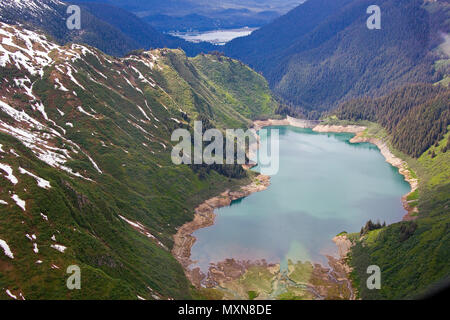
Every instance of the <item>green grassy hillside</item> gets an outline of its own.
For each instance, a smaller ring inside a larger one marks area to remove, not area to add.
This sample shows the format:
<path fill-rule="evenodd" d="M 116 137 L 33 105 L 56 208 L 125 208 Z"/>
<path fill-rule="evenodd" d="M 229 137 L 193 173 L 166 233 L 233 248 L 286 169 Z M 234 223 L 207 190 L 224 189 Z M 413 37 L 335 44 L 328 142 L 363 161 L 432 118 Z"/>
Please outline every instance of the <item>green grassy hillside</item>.
<path fill-rule="evenodd" d="M 407 198 L 411 206 L 417 206 L 419 210 L 414 221 L 400 222 L 368 233 L 361 237 L 360 233 L 349 235 L 355 242 L 350 255 L 349 263 L 353 268 L 352 277 L 362 299 L 407 299 L 421 297 L 430 293 L 434 288 L 449 282 L 450 270 L 448 262 L 450 258 L 450 151 L 450 123 L 448 98 L 441 98 L 448 96 L 448 89 L 426 86 L 414 86 L 401 89 L 383 98 L 356 100 L 345 104 L 336 110 L 336 115 L 346 123 L 358 123 L 370 126 L 365 135 L 385 140 L 396 155 L 407 162 L 414 175 L 419 178 L 419 189 Z M 366 284 L 367 275 L 366 270 L 369 265 L 378 265 L 381 269 L 382 284 L 380 290 L 368 290 Z M 376 121 L 380 124 L 371 123 L 366 120 Z M 342 121 L 331 120 L 335 123 Z"/>
<path fill-rule="evenodd" d="M 214 56 L 189 59 L 179 50 L 158 50 L 137 53 L 122 59 L 115 59 L 89 47 L 73 45 L 59 47 L 41 37 L 18 28 L 1 25 L 2 37 L 9 37 L 11 44 L 7 46 L 0 43 L 0 49 L 11 60 L 0 68 L 0 201 L 0 238 L 9 248 L 0 248 L 0 299 L 9 299 L 6 289 L 19 298 L 21 294 L 27 299 L 135 299 L 139 296 L 146 299 L 191 298 L 191 290 L 182 268 L 171 254 L 172 238 L 178 227 L 193 218 L 193 209 L 204 200 L 224 190 L 248 183 L 249 177 L 234 179 L 220 169 L 199 173 L 186 165 L 174 166 L 170 159 L 172 131 L 177 128 L 189 128 L 199 114 L 220 127 L 246 127 L 257 114 L 271 114 L 276 107 L 267 85 L 260 75 L 232 60 L 220 61 Z M 71 291 L 66 288 L 66 268 L 74 263 L 82 269 L 82 289 Z M 229 88 L 207 72 L 211 64 L 226 77 L 233 77 L 242 84 L 242 93 L 238 87 Z M 16 52 L 28 51 L 25 66 L 18 68 L 14 61 Z M 39 187 L 38 178 L 49 182 L 50 188 Z M 40 56 L 51 59 L 47 66 Z M 10 249 L 11 257 L 3 252 Z M 259 101 L 266 102 L 258 108 Z"/>
<path fill-rule="evenodd" d="M 449 281 L 450 271 L 448 263 L 450 256 L 450 218 L 449 211 L 450 201 L 448 196 L 450 192 L 450 152 L 441 152 L 449 139 L 450 133 L 435 147 L 431 147 L 432 151 L 438 151 L 433 159 L 427 150 L 418 160 L 409 159 L 408 163 L 418 174 L 421 182 L 418 195 L 419 202 L 419 218 L 413 221 L 397 223 L 379 230 L 375 230 L 356 242 L 356 246 L 352 250 L 350 263 L 354 268 L 353 276 L 361 298 L 366 299 L 398 299 L 415 298 L 423 296 L 430 292 L 433 288 Z M 365 283 L 367 277 L 366 270 L 369 265 L 379 265 L 382 272 L 382 283 L 381 290 L 368 290 Z"/>

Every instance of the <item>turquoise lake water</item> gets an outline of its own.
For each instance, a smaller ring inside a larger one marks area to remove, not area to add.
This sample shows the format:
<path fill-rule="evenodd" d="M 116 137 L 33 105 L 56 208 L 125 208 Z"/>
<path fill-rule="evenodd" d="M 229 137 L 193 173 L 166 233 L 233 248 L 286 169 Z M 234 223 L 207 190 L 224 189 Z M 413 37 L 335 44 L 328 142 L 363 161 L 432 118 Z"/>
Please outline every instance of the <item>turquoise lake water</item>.
<path fill-rule="evenodd" d="M 217 216 L 214 226 L 198 230 L 193 234 L 197 239 L 191 251 L 191 258 L 203 271 L 207 270 L 209 263 L 222 261 L 227 258 L 234 258 L 240 260 L 256 260 L 265 259 L 270 262 L 284 262 L 288 259 L 295 261 L 311 261 L 327 264 L 326 254 L 336 255 L 337 249 L 331 238 L 343 231 L 358 232 L 369 219 L 384 221 L 388 224 L 399 221 L 406 212 L 402 206 L 401 197 L 410 191 L 410 186 L 399 173 L 398 169 L 387 163 L 376 146 L 368 143 L 352 144 L 349 141 L 354 135 L 341 133 L 316 133 L 309 129 L 280 126 L 265 128 L 279 130 L 280 144 L 280 168 L 278 173 L 271 177 L 271 186 L 266 190 L 233 202 L 231 206 L 215 210 Z"/>

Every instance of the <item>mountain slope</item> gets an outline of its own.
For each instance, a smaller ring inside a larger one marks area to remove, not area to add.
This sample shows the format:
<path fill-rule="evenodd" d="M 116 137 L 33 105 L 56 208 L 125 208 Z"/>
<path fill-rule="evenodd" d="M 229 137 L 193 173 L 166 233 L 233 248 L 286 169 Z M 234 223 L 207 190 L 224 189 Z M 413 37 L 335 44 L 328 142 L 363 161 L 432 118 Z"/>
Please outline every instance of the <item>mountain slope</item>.
<path fill-rule="evenodd" d="M 66 20 L 69 16 L 66 12 L 68 4 L 57 0 L 31 0 L 23 1 L 5 0 L 0 3 L 0 21 L 10 24 L 21 24 L 32 30 L 42 31 L 52 36 L 60 43 L 64 44 L 69 42 L 82 43 L 93 46 L 113 56 L 122 56 L 133 50 L 165 47 L 176 48 L 181 47 L 190 55 L 194 55 L 202 51 L 207 51 L 213 48 L 206 44 L 192 44 L 177 38 L 164 35 L 157 31 L 134 15 L 122 9 L 106 4 L 85 3 L 81 4 L 81 30 L 69 30 L 66 26 Z"/>
<path fill-rule="evenodd" d="M 112 26 L 98 19 L 88 12 L 82 11 L 81 18 L 82 30 L 69 30 L 66 25 L 66 19 L 68 16 L 66 12 L 68 5 L 58 0 L 39 0 L 21 1 L 5 0 L 0 5 L 0 21 L 11 24 L 16 24 L 20 23 L 33 30 L 43 31 L 56 39 L 61 43 L 73 42 L 86 43 L 105 51 L 112 55 L 122 55 L 132 49 L 139 48 L 138 43 Z"/>
<path fill-rule="evenodd" d="M 418 210 L 410 213 L 409 221 L 404 221 L 371 231 L 366 234 L 352 234 L 348 236 L 356 243 L 351 252 L 349 262 L 353 268 L 352 277 L 362 299 L 409 299 L 421 297 L 448 284 L 450 279 L 450 270 L 448 262 L 450 258 L 450 239 L 449 235 L 450 217 L 449 213 L 450 197 L 450 88 L 427 84 L 407 85 L 381 98 L 359 98 L 343 104 L 332 112 L 338 119 L 352 122 L 367 121 L 375 122 L 362 136 L 365 140 L 376 139 L 385 141 L 398 157 L 407 161 L 411 176 L 419 179 L 419 188 L 406 198 L 409 208 Z M 378 265 L 382 273 L 382 285 L 380 290 L 368 290 L 366 284 L 368 265 Z"/>
<path fill-rule="evenodd" d="M 418 207 L 418 213 L 413 221 L 404 221 L 370 232 L 362 237 L 358 234 L 353 235 L 356 245 L 352 249 L 350 257 L 350 263 L 353 268 L 352 277 L 362 299 L 409 299 L 422 298 L 437 289 L 448 287 L 450 278 L 450 270 L 448 262 L 450 258 L 450 235 L 449 231 L 450 219 L 449 213 L 450 171 L 449 132 L 441 140 L 427 150 L 417 159 L 413 159 L 402 153 L 398 153 L 407 161 L 410 168 L 416 172 L 420 180 L 419 189 L 407 199 L 411 207 Z M 367 277 L 367 269 L 368 265 L 378 265 L 382 271 L 382 285 L 381 290 L 368 290 L 365 281 Z M 387 138 L 388 142 L 395 137 L 391 136 Z"/>
<path fill-rule="evenodd" d="M 244 61 L 257 68 L 265 71 L 271 68 L 267 62 L 281 54 L 289 46 L 296 40 L 300 39 L 313 30 L 317 26 L 324 22 L 327 18 L 350 2 L 352 0 L 339 0 L 335 1 L 323 0 L 307 1 L 271 23 L 253 32 L 250 36 L 238 38 L 231 41 L 226 47 L 226 53 L 230 55 L 239 57 Z"/>
<path fill-rule="evenodd" d="M 432 50 L 442 41 L 440 32 L 449 32 L 448 26 L 445 22 L 449 14 L 448 3 L 441 1 L 422 5 L 423 1 L 391 0 L 370 1 L 364 0 L 340 0 L 336 1 L 318 0 L 310 0 L 249 36 L 231 41 L 225 48 L 226 54 L 240 59 L 256 69 L 262 71 L 270 83 L 275 93 L 288 103 L 310 110 L 326 110 L 354 97 L 367 95 L 376 96 L 382 95 L 397 87 L 416 82 L 435 82 L 437 76 L 433 68 L 433 62 L 438 58 Z M 382 12 L 382 30 L 369 30 L 366 26 L 366 8 L 374 4 L 379 5 Z M 432 10 L 432 6 L 440 6 Z"/>
<path fill-rule="evenodd" d="M 280 15 L 275 11 L 267 11 L 255 13 L 248 10 L 234 10 L 231 9 L 218 12 L 215 12 L 213 17 L 205 15 L 201 15 L 194 13 L 179 17 L 180 16 L 174 16 L 159 14 L 155 14 L 141 18 L 155 28 L 163 32 L 179 31 L 184 32 L 188 32 L 193 30 L 200 31 L 208 31 L 216 29 L 230 29 L 246 27 L 259 27 L 268 23 Z"/>
<path fill-rule="evenodd" d="M 132 39 L 136 44 L 131 49 L 167 48 L 181 48 L 190 56 L 194 56 L 202 52 L 207 52 L 215 49 L 214 45 L 204 42 L 195 44 L 176 37 L 161 33 L 144 21 L 133 14 L 129 12 L 114 6 L 101 3 L 87 3 L 72 1 L 70 2 L 79 5 L 83 10 L 88 12 L 97 18 L 119 30 L 126 36 Z M 128 50 L 125 54 L 132 50 Z"/>
<path fill-rule="evenodd" d="M 262 26 L 296 6 L 301 1 L 291 0 L 241 0 L 237 1 L 233 0 L 191 0 L 187 1 L 183 0 L 170 0 L 166 1 L 154 0 L 139 1 L 123 0 L 78 0 L 78 2 L 87 3 L 107 3 L 124 9 L 134 13 L 145 21 L 149 23 L 156 28 L 164 32 L 174 31 L 205 30 L 210 30 L 222 28 L 241 28 L 247 26 Z"/>
<path fill-rule="evenodd" d="M 388 95 L 377 99 L 363 98 L 352 100 L 341 105 L 335 112 L 338 118 L 348 120 L 355 121 L 366 120 L 376 122 L 383 126 L 393 138 L 393 144 L 396 149 L 409 155 L 409 156 L 417 158 L 433 145 L 441 140 L 447 132 L 447 126 L 450 125 L 450 110 L 449 106 L 450 96 L 450 90 L 444 87 L 424 84 L 416 84 L 407 86 L 394 91 Z"/>
<path fill-rule="evenodd" d="M 260 110 L 257 103 L 271 95 L 267 84 L 261 76 L 234 60 L 220 60 L 215 56 L 204 56 L 200 59 L 187 58 L 180 50 L 160 49 L 118 59 L 106 55 L 94 48 L 75 44 L 59 46 L 43 36 L 21 28 L 0 23 L 0 236 L 2 247 L 0 251 L 0 298 L 9 298 L 7 290 L 17 296 L 32 299 L 129 299 L 190 298 L 189 284 L 181 267 L 171 254 L 172 237 L 177 227 L 192 218 L 194 206 L 222 191 L 248 182 L 250 178 L 245 174 L 236 179 L 217 169 L 199 173 L 189 166 L 174 166 L 170 159 L 172 131 L 177 128 L 190 128 L 191 123 L 200 114 L 219 127 L 246 127 L 250 122 L 249 118 L 262 113 L 272 113 L 277 106 L 272 99 Z M 238 88 L 226 88 L 200 69 L 213 63 L 225 75 L 234 68 L 236 80 L 254 87 L 252 91 L 239 92 Z M 67 266 L 76 264 L 82 268 L 82 290 L 69 291 L 65 284 Z M 237 106 L 247 111 L 243 116 Z M 250 92 L 253 98 L 244 97 Z"/>

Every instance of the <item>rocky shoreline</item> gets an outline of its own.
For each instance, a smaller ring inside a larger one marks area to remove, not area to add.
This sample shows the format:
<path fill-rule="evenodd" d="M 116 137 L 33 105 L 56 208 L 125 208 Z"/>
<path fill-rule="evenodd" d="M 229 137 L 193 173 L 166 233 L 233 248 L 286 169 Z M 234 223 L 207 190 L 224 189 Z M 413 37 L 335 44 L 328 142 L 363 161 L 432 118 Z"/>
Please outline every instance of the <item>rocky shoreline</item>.
<path fill-rule="evenodd" d="M 337 280 L 344 281 L 346 282 L 350 295 L 349 299 L 352 300 L 356 299 L 355 289 L 348 275 L 352 272 L 352 268 L 347 264 L 347 256 L 350 251 L 353 244 L 348 238 L 346 234 L 335 236 L 332 240 L 336 245 L 338 249 L 338 259 L 327 255 L 330 267 L 334 270 L 334 273 L 338 276 Z"/>
<path fill-rule="evenodd" d="M 366 127 L 362 126 L 352 125 L 345 126 L 337 125 L 318 125 L 313 128 L 313 131 L 323 133 L 329 132 L 338 133 L 350 133 L 359 134 L 365 131 Z"/>
<path fill-rule="evenodd" d="M 183 267 L 188 278 L 195 286 L 200 286 L 200 283 L 205 277 L 198 268 L 190 269 L 189 267 L 194 261 L 190 260 L 191 253 L 191 249 L 196 240 L 196 238 L 192 235 L 196 230 L 210 226 L 214 224 L 215 218 L 214 210 L 222 207 L 229 206 L 232 201 L 245 197 L 253 193 L 262 191 L 268 188 L 270 184 L 270 176 L 258 175 L 249 185 L 243 186 L 237 191 L 232 191 L 228 190 L 220 194 L 220 195 L 207 200 L 198 206 L 195 210 L 194 219 L 180 227 L 174 237 L 174 245 L 172 250 L 172 254 L 180 263 Z"/>
<path fill-rule="evenodd" d="M 333 241 L 336 245 L 338 249 L 338 255 L 341 259 L 345 259 L 352 246 L 352 243 L 345 234 L 344 235 L 340 235 L 336 236 L 332 239 Z"/>

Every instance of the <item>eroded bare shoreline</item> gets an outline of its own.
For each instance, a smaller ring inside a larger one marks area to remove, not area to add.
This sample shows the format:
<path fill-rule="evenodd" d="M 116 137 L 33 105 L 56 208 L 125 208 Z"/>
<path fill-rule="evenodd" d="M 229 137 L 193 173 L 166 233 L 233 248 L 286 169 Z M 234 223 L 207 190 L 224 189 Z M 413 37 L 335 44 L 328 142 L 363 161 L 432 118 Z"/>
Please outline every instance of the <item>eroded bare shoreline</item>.
<path fill-rule="evenodd" d="M 257 131 L 263 128 L 263 127 L 274 126 L 291 126 L 301 128 L 313 128 L 317 126 L 320 122 L 321 121 L 309 120 L 299 119 L 288 116 L 286 117 L 288 118 L 282 120 L 274 119 L 261 120 L 257 120 L 253 122 L 253 129 Z"/>
<path fill-rule="evenodd" d="M 190 269 L 189 266 L 194 262 L 190 259 L 191 253 L 191 249 L 196 240 L 196 238 L 192 235 L 196 230 L 213 225 L 215 220 L 215 209 L 230 205 L 232 201 L 245 197 L 253 193 L 262 191 L 268 188 L 270 184 L 270 176 L 258 175 L 249 185 L 243 186 L 237 191 L 233 191 L 227 190 L 219 195 L 207 200 L 198 206 L 195 210 L 194 219 L 180 227 L 174 237 L 174 245 L 172 251 L 172 253 L 175 257 L 182 265 L 189 280 L 195 285 L 199 286 L 204 277 L 198 268 Z"/>

